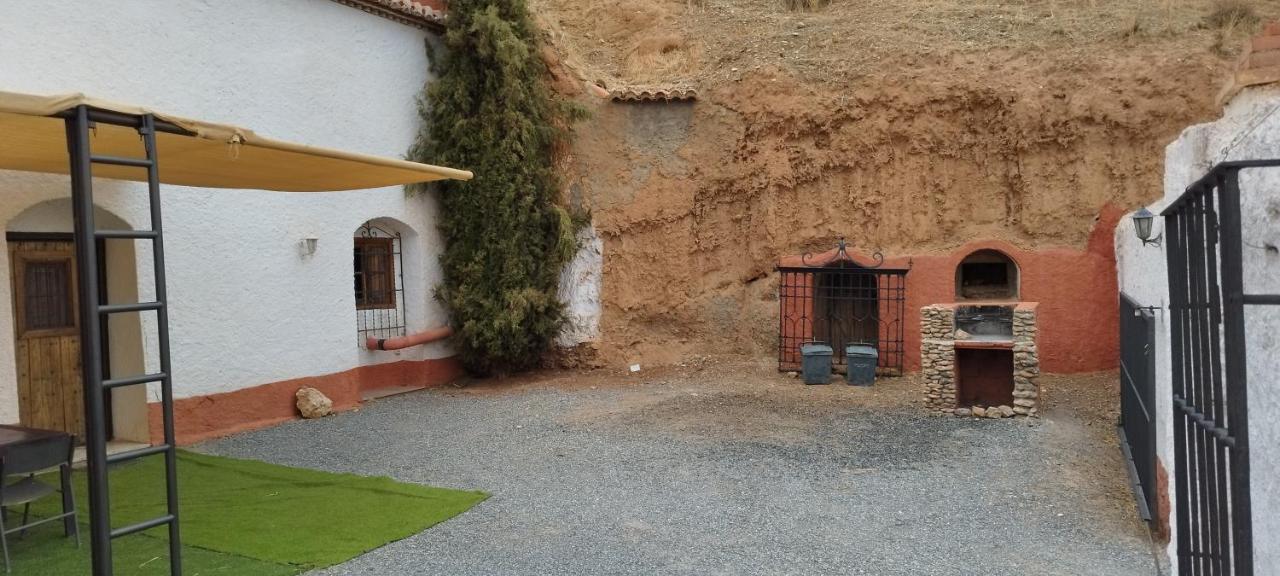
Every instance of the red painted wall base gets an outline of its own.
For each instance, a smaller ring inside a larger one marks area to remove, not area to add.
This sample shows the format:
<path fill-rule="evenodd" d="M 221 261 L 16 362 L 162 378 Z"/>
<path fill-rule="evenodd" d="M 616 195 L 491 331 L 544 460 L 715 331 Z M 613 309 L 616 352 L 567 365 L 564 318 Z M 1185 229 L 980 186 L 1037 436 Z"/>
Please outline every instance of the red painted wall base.
<path fill-rule="evenodd" d="M 175 429 L 178 443 L 184 445 L 235 433 L 262 428 L 299 418 L 295 402 L 295 392 L 302 387 L 317 388 L 332 400 L 334 412 L 348 410 L 360 405 L 362 390 L 392 386 L 437 386 L 451 381 L 464 374 L 461 365 L 453 358 L 418 361 L 402 361 L 358 367 L 338 373 L 280 381 L 224 393 L 178 399 L 174 403 Z M 150 403 L 148 407 L 150 436 L 153 443 L 163 443 L 162 413 L 160 403 Z"/>

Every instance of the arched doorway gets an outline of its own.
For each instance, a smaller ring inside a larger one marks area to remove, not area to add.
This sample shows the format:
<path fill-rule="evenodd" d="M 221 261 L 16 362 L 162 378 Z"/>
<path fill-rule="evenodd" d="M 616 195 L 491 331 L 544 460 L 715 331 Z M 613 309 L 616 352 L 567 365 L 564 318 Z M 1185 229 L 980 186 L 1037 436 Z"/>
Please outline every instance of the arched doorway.
<path fill-rule="evenodd" d="M 16 387 L 19 421 L 28 426 L 66 431 L 84 439 L 83 384 L 81 378 L 79 325 L 71 203 L 69 199 L 55 199 L 31 206 L 6 223 L 7 270 L 11 288 L 10 323 L 14 339 L 13 351 L 16 379 L 11 385 Z M 114 316 L 101 325 L 106 352 L 103 356 L 103 372 L 111 378 L 142 374 L 145 366 L 140 313 Z M 99 296 L 105 302 L 132 302 L 138 300 L 135 246 L 132 240 L 98 240 L 96 247 L 102 283 Z M 108 438 L 145 442 L 149 440 L 146 387 L 129 387 L 110 391 L 107 397 Z M 128 222 L 103 208 L 95 208 L 95 221 L 103 228 L 130 229 Z"/>

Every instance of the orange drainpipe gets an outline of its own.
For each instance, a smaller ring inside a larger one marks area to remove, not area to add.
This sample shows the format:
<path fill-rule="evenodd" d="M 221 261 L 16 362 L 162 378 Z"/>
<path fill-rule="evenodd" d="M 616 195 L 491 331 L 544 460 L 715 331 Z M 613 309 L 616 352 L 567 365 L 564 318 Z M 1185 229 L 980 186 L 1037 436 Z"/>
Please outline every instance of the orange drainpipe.
<path fill-rule="evenodd" d="M 366 349 L 371 350 L 397 350 L 441 340 L 452 335 L 453 331 L 452 327 L 446 325 L 428 330 L 415 334 L 400 337 L 381 339 L 370 336 L 366 341 Z"/>

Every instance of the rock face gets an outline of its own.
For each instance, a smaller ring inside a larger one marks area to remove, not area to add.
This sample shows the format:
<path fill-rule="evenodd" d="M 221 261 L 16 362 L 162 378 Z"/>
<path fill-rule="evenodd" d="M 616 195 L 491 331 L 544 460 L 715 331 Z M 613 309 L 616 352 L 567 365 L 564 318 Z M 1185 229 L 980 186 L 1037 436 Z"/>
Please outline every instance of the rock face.
<path fill-rule="evenodd" d="M 309 387 L 302 387 L 295 394 L 297 407 L 302 417 L 307 419 L 324 417 L 333 413 L 333 407 L 332 400 L 330 399 L 317 389 Z"/>

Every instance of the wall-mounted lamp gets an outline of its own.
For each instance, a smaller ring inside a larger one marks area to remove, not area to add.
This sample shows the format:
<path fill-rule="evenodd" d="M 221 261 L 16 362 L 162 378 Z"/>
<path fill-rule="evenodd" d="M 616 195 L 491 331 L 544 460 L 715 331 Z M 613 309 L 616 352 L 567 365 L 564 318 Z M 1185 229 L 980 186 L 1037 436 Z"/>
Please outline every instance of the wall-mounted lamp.
<path fill-rule="evenodd" d="M 1143 311 L 1153 315 L 1163 310 L 1163 308 L 1158 306 L 1138 306 L 1134 308 L 1134 316 L 1138 317 L 1142 316 Z"/>
<path fill-rule="evenodd" d="M 306 237 L 300 241 L 299 246 L 300 252 L 302 256 L 310 256 L 315 254 L 318 242 L 318 238 L 314 237 Z"/>
<path fill-rule="evenodd" d="M 1145 207 L 1144 207 L 1133 214 L 1132 219 L 1134 223 L 1136 235 L 1140 239 L 1144 246 L 1150 245 L 1159 246 L 1162 244 L 1163 235 L 1162 233 L 1153 238 L 1152 231 L 1155 215 Z"/>

